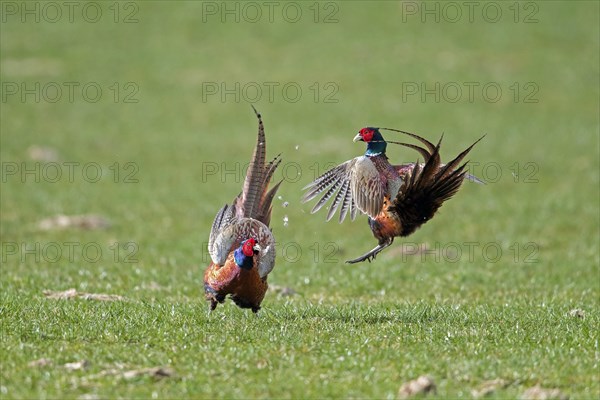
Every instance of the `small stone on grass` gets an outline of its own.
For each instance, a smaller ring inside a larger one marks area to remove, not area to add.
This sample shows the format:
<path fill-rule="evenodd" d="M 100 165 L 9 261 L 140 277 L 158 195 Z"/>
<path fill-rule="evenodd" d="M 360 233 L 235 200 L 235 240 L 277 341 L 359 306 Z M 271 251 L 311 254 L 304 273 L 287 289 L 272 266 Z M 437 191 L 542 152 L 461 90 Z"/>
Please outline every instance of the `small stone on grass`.
<path fill-rule="evenodd" d="M 508 386 L 508 382 L 502 379 L 496 379 L 483 382 L 477 389 L 472 389 L 471 393 L 474 398 L 480 398 L 491 394 L 495 392 L 499 389 L 504 388 Z"/>
<path fill-rule="evenodd" d="M 584 319 L 585 317 L 585 311 L 584 311 L 580 309 L 574 309 L 570 311 L 569 312 L 569 316 Z"/>
<path fill-rule="evenodd" d="M 38 228 L 45 231 L 52 230 L 56 230 L 72 228 L 87 230 L 91 230 L 104 229 L 110 227 L 110 222 L 102 216 L 90 214 L 91 215 L 74 215 L 76 216 L 59 215 L 44 219 L 38 222 Z"/>
<path fill-rule="evenodd" d="M 543 388 L 537 385 L 526 390 L 520 397 L 520 399 L 525 400 L 568 400 L 570 397 L 563 393 L 558 389 L 551 389 Z"/>
<path fill-rule="evenodd" d="M 42 292 L 46 298 L 53 299 L 64 300 L 68 299 L 81 298 L 86 300 L 107 301 L 123 301 L 127 299 L 121 295 L 99 294 L 94 293 L 78 292 L 76 289 L 72 288 L 64 291 L 56 291 L 46 290 Z"/>
<path fill-rule="evenodd" d="M 29 158 L 34 161 L 49 162 L 54 162 L 58 161 L 58 154 L 56 150 L 52 148 L 48 147 L 33 145 L 28 148 L 27 151 Z"/>
<path fill-rule="evenodd" d="M 28 367 L 43 367 L 50 366 L 53 364 L 52 360 L 44 358 L 40 358 L 42 359 L 35 360 L 28 363 Z"/>
<path fill-rule="evenodd" d="M 82 370 L 86 369 L 90 366 L 90 362 L 86 360 L 82 360 L 80 361 L 68 363 L 63 366 L 66 369 L 70 371 Z"/>
<path fill-rule="evenodd" d="M 400 398 L 405 399 L 420 394 L 435 393 L 436 389 L 436 386 L 432 378 L 428 376 L 421 376 L 416 379 L 405 383 L 401 387 L 398 394 Z"/>

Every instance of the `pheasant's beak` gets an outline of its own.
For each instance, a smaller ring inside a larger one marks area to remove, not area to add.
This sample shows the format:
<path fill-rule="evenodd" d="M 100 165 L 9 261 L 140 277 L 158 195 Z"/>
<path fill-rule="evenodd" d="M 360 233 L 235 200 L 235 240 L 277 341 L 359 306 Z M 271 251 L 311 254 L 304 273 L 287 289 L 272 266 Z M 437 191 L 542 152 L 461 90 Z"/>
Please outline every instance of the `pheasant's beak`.
<path fill-rule="evenodd" d="M 359 134 L 358 134 L 354 137 L 353 142 L 361 141 L 364 141 L 361 135 Z"/>
<path fill-rule="evenodd" d="M 258 254 L 261 250 L 261 247 L 257 244 L 256 243 L 253 247 L 254 254 Z"/>

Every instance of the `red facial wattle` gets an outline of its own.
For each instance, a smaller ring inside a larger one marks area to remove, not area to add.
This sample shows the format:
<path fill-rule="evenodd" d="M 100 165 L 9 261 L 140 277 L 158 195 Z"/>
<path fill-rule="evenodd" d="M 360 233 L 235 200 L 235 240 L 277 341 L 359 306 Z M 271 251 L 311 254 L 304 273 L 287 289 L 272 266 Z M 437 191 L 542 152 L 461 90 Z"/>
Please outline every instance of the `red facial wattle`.
<path fill-rule="evenodd" d="M 362 128 L 359 132 L 364 142 L 369 142 L 373 139 L 374 131 L 370 129 L 366 128 Z"/>
<path fill-rule="evenodd" d="M 254 255 L 254 251 L 253 247 L 254 247 L 256 243 L 255 239 L 251 238 L 250 238 L 243 243 L 242 247 L 242 251 L 245 257 L 250 257 Z"/>

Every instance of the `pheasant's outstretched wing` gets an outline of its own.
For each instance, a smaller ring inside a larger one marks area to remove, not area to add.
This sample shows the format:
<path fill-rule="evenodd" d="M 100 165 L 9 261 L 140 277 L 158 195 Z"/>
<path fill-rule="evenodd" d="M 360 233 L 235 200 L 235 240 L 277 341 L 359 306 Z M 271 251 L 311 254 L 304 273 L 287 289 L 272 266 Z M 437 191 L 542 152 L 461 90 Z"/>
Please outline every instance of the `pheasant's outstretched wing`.
<path fill-rule="evenodd" d="M 302 197 L 302 202 L 308 202 L 320 194 L 326 192 L 313 208 L 311 214 L 321 209 L 330 198 L 335 197 L 326 218 L 328 222 L 341 205 L 339 221 L 342 223 L 349 211 L 353 221 L 356 216 L 357 209 L 371 216 L 377 215 L 382 208 L 385 191 L 385 187 L 378 170 L 371 160 L 365 156 L 360 156 L 339 165 L 326 172 L 304 188 L 308 192 Z"/>
<path fill-rule="evenodd" d="M 208 250 L 212 260 L 217 265 L 222 265 L 224 264 L 233 245 L 235 238 L 231 235 L 222 235 L 223 231 L 234 224 L 237 218 L 235 214 L 235 207 L 227 204 L 220 209 L 214 219 L 209 237 Z"/>
<path fill-rule="evenodd" d="M 359 209 L 368 215 L 374 217 L 380 212 L 383 205 L 384 196 L 386 188 L 381 178 L 381 176 L 374 163 L 366 156 L 355 158 L 356 162 L 351 170 L 350 181 L 350 186 L 352 197 L 356 203 Z"/>

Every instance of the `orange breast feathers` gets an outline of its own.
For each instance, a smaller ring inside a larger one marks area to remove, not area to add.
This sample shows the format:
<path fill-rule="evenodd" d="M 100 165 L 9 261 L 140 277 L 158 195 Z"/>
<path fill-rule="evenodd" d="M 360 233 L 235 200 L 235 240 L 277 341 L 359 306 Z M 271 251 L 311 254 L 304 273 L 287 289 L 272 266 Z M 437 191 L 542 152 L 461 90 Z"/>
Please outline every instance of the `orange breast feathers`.
<path fill-rule="evenodd" d="M 389 212 L 390 203 L 389 199 L 386 195 L 384 198 L 384 203 L 381 211 L 370 223 L 374 236 L 378 239 L 380 239 L 398 236 L 402 229 L 402 225 L 400 220 Z"/>
<path fill-rule="evenodd" d="M 205 272 L 204 281 L 214 290 L 220 294 L 225 295 L 234 295 L 243 299 L 253 304 L 260 304 L 265 295 L 268 285 L 266 280 L 261 279 L 258 273 L 258 257 L 254 257 L 253 261 L 254 265 L 251 269 L 244 269 L 237 266 L 234 259 L 234 252 L 230 252 L 224 265 L 220 267 L 212 262 Z"/>

